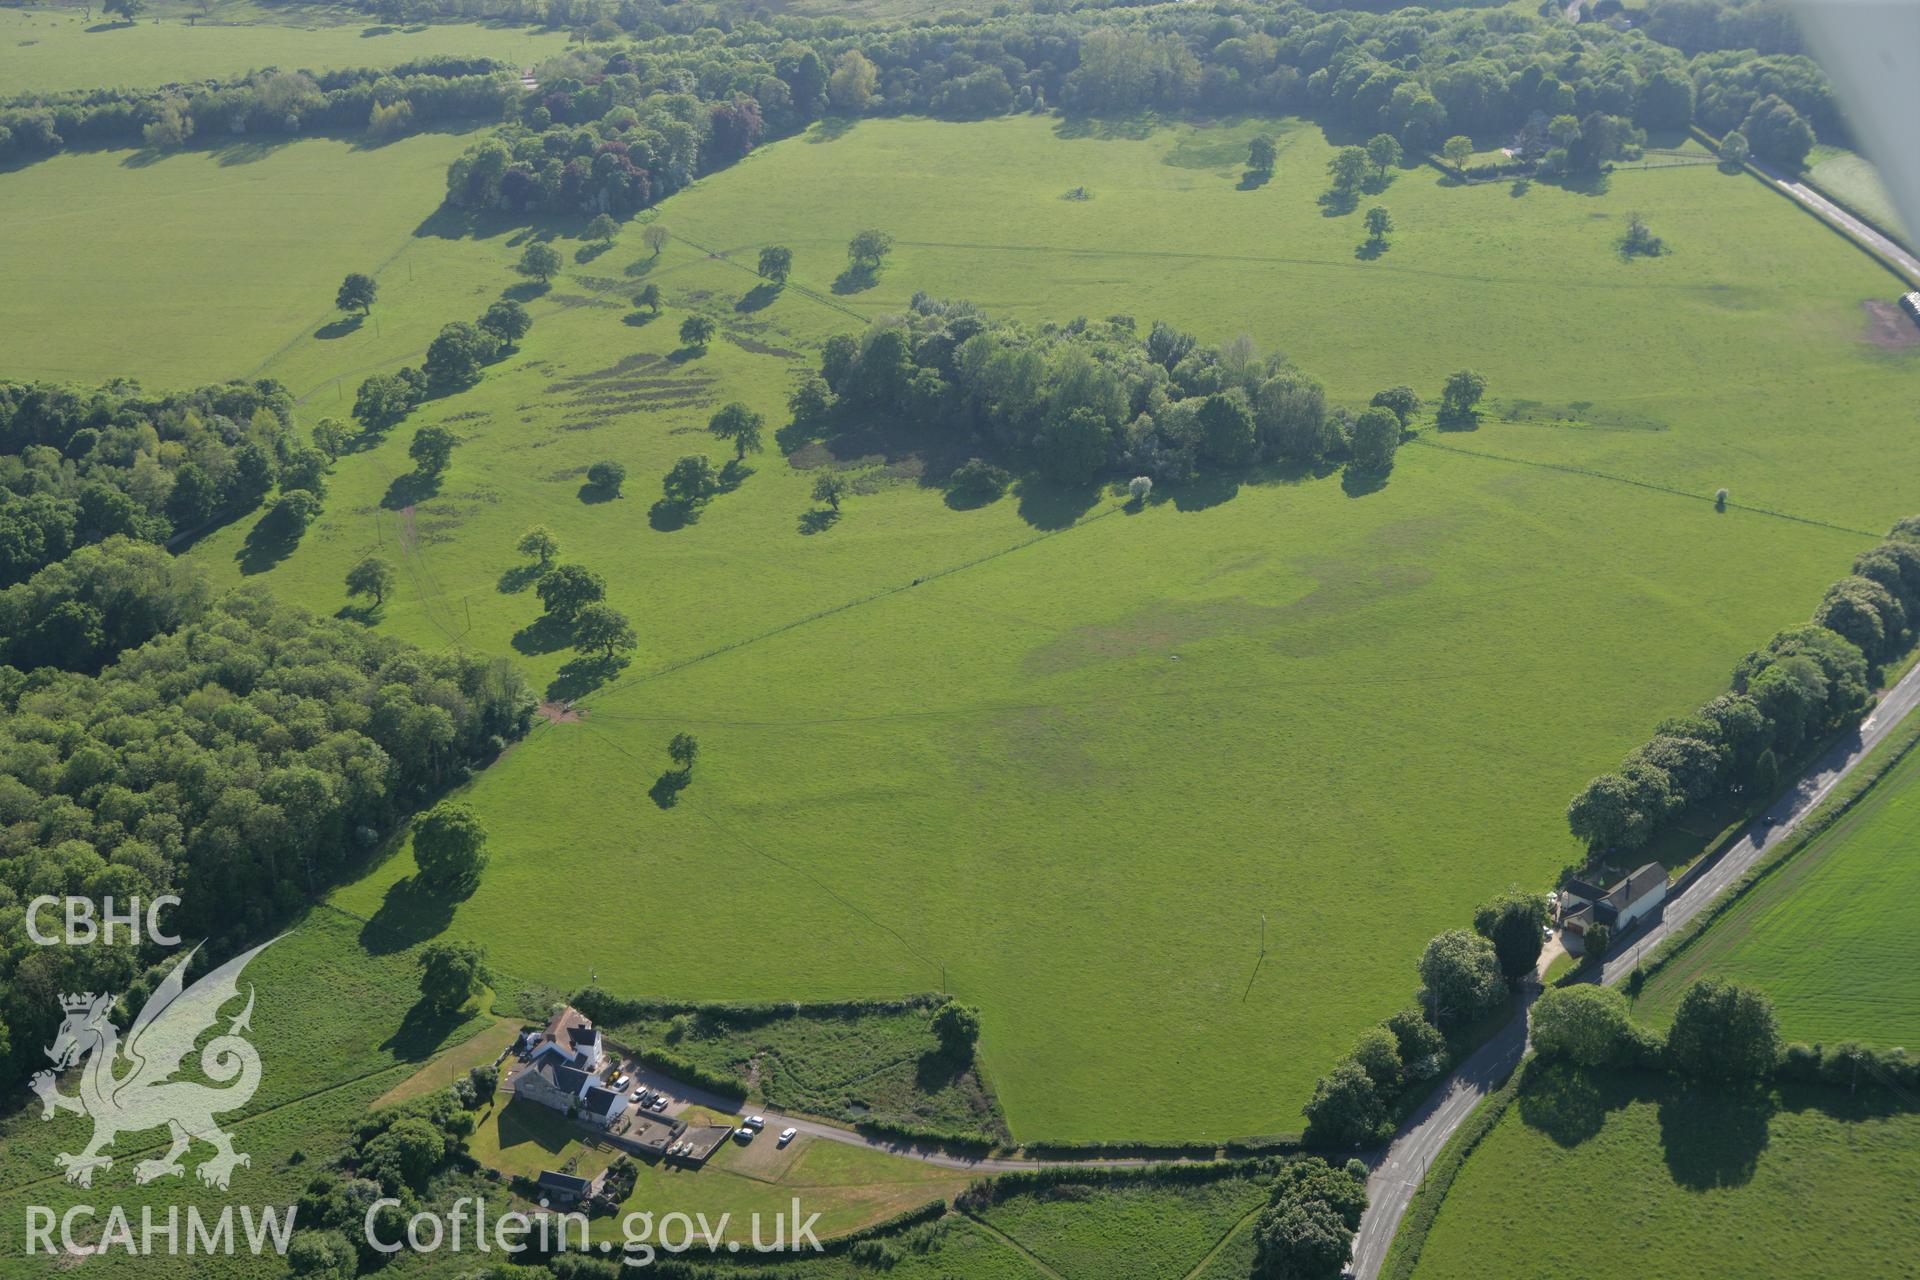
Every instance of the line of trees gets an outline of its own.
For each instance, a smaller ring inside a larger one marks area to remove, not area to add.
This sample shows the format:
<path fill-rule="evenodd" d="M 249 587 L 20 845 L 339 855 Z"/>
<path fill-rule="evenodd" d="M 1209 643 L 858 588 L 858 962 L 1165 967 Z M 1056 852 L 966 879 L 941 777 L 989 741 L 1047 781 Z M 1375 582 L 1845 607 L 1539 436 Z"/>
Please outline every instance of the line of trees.
<path fill-rule="evenodd" d="M 1733 795 L 1769 795 L 1777 789 L 1787 765 L 1826 733 L 1858 719 L 1870 704 L 1879 664 L 1901 652 L 1911 640 L 1910 618 L 1920 607 L 1920 516 L 1898 522 L 1885 541 L 1856 558 L 1853 573 L 1828 589 L 1809 624 L 1784 630 L 1739 661 L 1729 690 L 1690 714 L 1662 721 L 1649 741 L 1628 754 L 1618 770 L 1597 777 L 1569 804 L 1568 824 L 1595 860 L 1640 849 L 1691 806 L 1711 805 Z"/>
<path fill-rule="evenodd" d="M 509 354 L 532 327 L 532 318 L 518 301 L 507 299 L 494 302 L 474 323 L 458 322 L 446 324 L 428 348 L 421 367 L 406 366 L 395 372 L 371 375 L 359 385 L 351 414 L 367 433 L 379 434 L 400 422 L 425 399 L 465 389 L 477 381 L 483 368 Z"/>
<path fill-rule="evenodd" d="M 310 465 L 293 434 L 293 397 L 279 381 L 263 379 L 211 385 L 180 393 L 149 394 L 127 379 L 96 387 L 0 382 L 0 588 L 23 581 L 78 548 L 119 534 L 157 543 L 256 508 L 291 464 L 297 471 Z"/>
<path fill-rule="evenodd" d="M 44 156 L 74 147 L 145 146 L 172 150 L 199 140 L 217 142 L 238 137 L 285 137 L 317 132 L 347 134 L 369 131 L 381 136 L 421 130 L 454 121 L 497 121 L 509 114 L 520 94 L 518 79 L 505 64 L 489 59 L 445 57 L 419 60 L 389 69 L 366 68 L 328 72 L 265 70 L 230 79 L 135 90 L 118 88 L 17 94 L 0 99 L 0 161 Z"/>
<path fill-rule="evenodd" d="M 29 946 L 22 907 L 39 894 L 114 897 L 116 904 L 172 893 L 183 899 L 167 922 L 181 936 L 213 939 L 216 953 L 258 935 L 331 883 L 351 858 L 376 846 L 406 815 L 526 732 L 533 703 L 509 662 L 451 650 L 428 653 L 350 622 L 316 618 L 248 588 L 211 603 L 196 570 L 147 545 L 119 539 L 77 556 L 4 598 L 0 610 L 46 616 L 89 610 L 97 614 L 104 644 L 132 643 L 97 675 L 0 665 L 0 1056 L 20 1079 L 53 1033 L 62 991 L 116 990 L 137 1008 L 155 980 L 147 965 L 161 959 L 124 940 L 86 947 Z M 8 660 L 30 662 L 11 633 Z"/>

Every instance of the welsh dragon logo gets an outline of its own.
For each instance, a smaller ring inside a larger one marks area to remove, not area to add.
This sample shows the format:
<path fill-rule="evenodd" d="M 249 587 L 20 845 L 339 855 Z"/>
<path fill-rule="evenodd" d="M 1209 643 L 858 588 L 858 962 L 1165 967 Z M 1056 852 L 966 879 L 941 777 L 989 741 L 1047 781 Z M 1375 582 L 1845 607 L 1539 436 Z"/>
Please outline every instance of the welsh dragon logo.
<path fill-rule="evenodd" d="M 62 997 L 66 1018 L 48 1053 L 56 1068 L 38 1073 L 31 1082 L 43 1105 L 43 1120 L 65 1109 L 94 1119 L 93 1139 L 80 1154 L 59 1153 L 55 1158 L 69 1182 L 91 1187 L 94 1170 L 111 1168 L 114 1159 L 102 1152 L 121 1134 L 167 1127 L 173 1141 L 164 1155 L 135 1165 L 135 1180 L 141 1184 L 186 1172 L 180 1159 L 196 1139 L 215 1148 L 213 1155 L 195 1168 L 200 1181 L 225 1191 L 235 1166 L 250 1165 L 250 1156 L 234 1151 L 231 1135 L 215 1124 L 214 1115 L 240 1110 L 254 1094 L 261 1076 L 260 1056 L 246 1037 L 253 1009 L 253 989 L 248 986 L 246 1007 L 199 1052 L 199 1067 L 206 1077 L 224 1088 L 175 1077 L 203 1034 L 217 1023 L 222 1006 L 239 995 L 239 974 L 271 941 L 238 956 L 185 988 L 184 975 L 198 947 L 174 965 L 134 1020 L 123 1045 L 109 1015 L 115 996 L 87 994 Z M 77 1098 L 58 1092 L 55 1072 L 79 1065 L 84 1058 Z"/>

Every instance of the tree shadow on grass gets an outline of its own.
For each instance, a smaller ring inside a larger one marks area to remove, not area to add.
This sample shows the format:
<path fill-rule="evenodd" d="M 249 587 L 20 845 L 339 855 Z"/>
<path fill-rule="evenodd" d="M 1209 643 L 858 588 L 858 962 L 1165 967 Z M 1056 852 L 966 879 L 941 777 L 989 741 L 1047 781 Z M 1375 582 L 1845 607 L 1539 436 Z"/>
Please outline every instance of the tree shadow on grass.
<path fill-rule="evenodd" d="M 747 292 L 735 305 L 735 310 L 739 312 L 756 312 L 765 308 L 779 297 L 782 287 L 771 282 L 763 282 Z"/>
<path fill-rule="evenodd" d="M 390 510 L 403 510 L 435 496 L 440 488 L 441 474 L 437 472 L 429 473 L 415 471 L 403 474 L 393 479 L 381 501 L 383 507 Z"/>
<path fill-rule="evenodd" d="M 383 611 L 379 604 L 354 604 L 350 603 L 343 606 L 335 612 L 334 616 L 342 620 L 354 622 L 364 625 L 370 625 L 380 617 Z"/>
<path fill-rule="evenodd" d="M 690 784 L 691 778 L 690 770 L 670 769 L 661 774 L 649 790 L 649 796 L 658 807 L 664 810 L 671 808 L 677 803 L 680 791 Z"/>
<path fill-rule="evenodd" d="M 1562 1147 L 1574 1148 L 1599 1133 L 1609 1112 L 1626 1105 L 1632 1099 L 1631 1090 L 1620 1087 L 1619 1081 L 1562 1062 L 1531 1061 L 1516 1102 L 1521 1120 L 1529 1127 L 1542 1132 Z"/>
<path fill-rule="evenodd" d="M 423 997 L 410 1008 L 395 1031 L 380 1047 L 389 1052 L 399 1061 L 414 1062 L 424 1061 L 439 1049 L 449 1036 L 467 1021 L 470 1015 L 460 1009 L 443 1009 L 432 1004 Z"/>
<path fill-rule="evenodd" d="M 640 309 L 636 309 L 623 316 L 623 323 L 630 327 L 643 327 L 657 318 L 657 313 Z"/>
<path fill-rule="evenodd" d="M 1269 170 L 1264 171 L 1249 169 L 1243 172 L 1236 189 L 1242 191 L 1254 191 L 1267 184 L 1273 178 L 1273 172 Z"/>
<path fill-rule="evenodd" d="M 629 263 L 622 269 L 623 275 L 629 278 L 637 278 L 645 276 L 653 270 L 658 261 L 658 256 L 650 255 Z"/>
<path fill-rule="evenodd" d="M 1777 1106 L 1771 1092 L 1748 1087 L 1713 1089 L 1676 1085 L 1662 1098 L 1659 1108 L 1662 1150 L 1670 1174 L 1678 1185 L 1697 1191 L 1742 1186 L 1750 1182 L 1769 1140 L 1769 1123 Z"/>
<path fill-rule="evenodd" d="M 1523 175 L 1515 179 L 1508 190 L 1511 198 L 1523 198 L 1530 193 L 1532 183 L 1530 178 Z"/>
<path fill-rule="evenodd" d="M 1069 528 L 1099 501 L 1100 489 L 1097 485 L 1067 486 L 1038 478 L 1027 478 L 1020 481 L 1015 490 L 1018 502 L 1018 513 L 1023 520 L 1037 529 L 1052 531 Z"/>
<path fill-rule="evenodd" d="M 663 498 L 653 503 L 649 511 L 649 523 L 651 528 L 659 532 L 673 532 L 697 522 L 699 509 L 696 505 L 668 500 Z"/>
<path fill-rule="evenodd" d="M 858 122 L 858 116 L 829 116 L 819 120 L 807 132 L 805 136 L 808 142 L 818 144 L 835 141 L 844 136 L 855 128 Z"/>
<path fill-rule="evenodd" d="M 1477 410 L 1470 410 L 1464 413 L 1436 415 L 1436 427 L 1443 432 L 1469 432 L 1477 430 L 1481 421 L 1481 413 Z"/>
<path fill-rule="evenodd" d="M 523 303 L 530 302 L 547 294 L 552 288 L 551 283 L 537 280 L 526 280 L 509 286 L 501 291 L 502 298 Z"/>
<path fill-rule="evenodd" d="M 924 1052 L 916 1062 L 915 1077 L 916 1088 L 924 1093 L 934 1094 L 957 1085 L 971 1068 L 971 1060 L 960 1058 L 943 1050 L 936 1049 Z"/>
<path fill-rule="evenodd" d="M 1372 261 L 1377 259 L 1385 253 L 1389 247 L 1387 241 L 1370 239 L 1357 246 L 1354 255 L 1356 259 L 1363 261 Z"/>
<path fill-rule="evenodd" d="M 1357 209 L 1359 194 L 1358 190 L 1345 190 L 1331 189 L 1321 194 L 1317 199 L 1324 217 L 1341 217 L 1352 213 Z"/>
<path fill-rule="evenodd" d="M 730 493 L 736 490 L 755 473 L 755 469 L 740 458 L 728 460 L 719 470 L 717 478 L 717 493 Z"/>
<path fill-rule="evenodd" d="M 1229 501 L 1236 496 L 1241 485 L 1241 476 L 1230 472 L 1208 472 L 1200 474 L 1183 484 L 1172 487 L 1166 496 L 1173 502 L 1176 510 L 1184 512 L 1202 511 Z"/>
<path fill-rule="evenodd" d="M 1390 474 L 1390 469 L 1364 469 L 1353 463 L 1349 463 L 1342 469 L 1341 478 L 1342 491 L 1348 498 L 1359 498 L 1378 492 L 1386 487 Z"/>
<path fill-rule="evenodd" d="M 533 656 L 554 652 L 567 647 L 572 642 L 572 627 L 550 614 L 544 614 L 539 618 L 517 631 L 509 641 L 516 651 L 524 655 Z"/>
<path fill-rule="evenodd" d="M 547 688 L 547 698 L 551 701 L 570 702 L 598 688 L 627 665 L 627 659 L 596 654 L 580 656 L 562 665 Z"/>
<path fill-rule="evenodd" d="M 331 340 L 341 338 L 357 331 L 363 326 L 365 319 L 363 315 L 356 314 L 337 319 L 322 326 L 315 331 L 314 337 L 321 340 Z"/>
<path fill-rule="evenodd" d="M 504 594 L 516 594 L 526 589 L 538 581 L 547 571 L 547 566 L 536 562 L 514 566 L 502 573 L 497 583 L 497 590 Z"/>
<path fill-rule="evenodd" d="M 390 886 L 379 908 L 360 931 L 360 943 L 372 955 L 386 955 L 401 951 L 442 933 L 451 922 L 457 901 L 456 896 L 427 889 L 419 884 L 418 876 L 408 876 Z"/>
<path fill-rule="evenodd" d="M 606 486 L 594 484 L 590 481 L 580 484 L 576 495 L 579 501 L 591 505 L 597 505 L 612 501 L 620 497 L 619 492 Z"/>
<path fill-rule="evenodd" d="M 576 263 L 581 264 L 591 263 L 612 248 L 612 243 L 593 242 L 577 248 L 573 256 Z"/>
<path fill-rule="evenodd" d="M 263 512 L 250 530 L 234 558 L 244 576 L 251 576 L 270 570 L 286 559 L 299 544 L 299 536 L 292 533 L 274 510 L 270 508 Z"/>
<path fill-rule="evenodd" d="M 878 271 L 871 267 L 863 264 L 854 264 L 849 266 L 836 277 L 831 286 L 832 292 L 837 295 L 847 295 L 859 293 L 873 288 L 878 282 Z"/>
<path fill-rule="evenodd" d="M 810 536 L 824 532 L 832 528 L 841 518 L 841 512 L 830 508 L 818 508 L 803 512 L 798 519 L 797 530 L 801 535 Z"/>

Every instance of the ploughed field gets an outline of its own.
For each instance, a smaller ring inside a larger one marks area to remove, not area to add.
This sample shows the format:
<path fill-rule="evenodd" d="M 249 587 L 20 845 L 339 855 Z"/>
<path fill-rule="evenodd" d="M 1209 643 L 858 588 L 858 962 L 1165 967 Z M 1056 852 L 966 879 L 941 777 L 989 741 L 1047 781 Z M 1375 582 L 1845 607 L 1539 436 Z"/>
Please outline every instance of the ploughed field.
<path fill-rule="evenodd" d="M 1314 1078 L 1366 1024 L 1410 1000 L 1421 945 L 1507 883 L 1540 884 L 1573 858 L 1564 803 L 1663 718 L 1718 693 L 1738 656 L 1809 613 L 1823 587 L 1913 501 L 1912 353 L 1870 343 L 1862 301 L 1892 297 L 1891 277 L 1756 182 L 1701 166 L 1619 171 L 1593 189 L 1458 185 L 1411 167 L 1375 196 L 1400 228 L 1377 259 L 1357 257 L 1362 215 L 1323 212 L 1327 139 L 1301 122 L 1075 124 L 1029 116 L 976 124 L 876 119 L 772 144 L 657 209 L 676 239 L 653 261 L 633 223 L 602 253 L 571 223 L 466 225 L 433 209 L 458 139 L 428 136 L 366 152 L 315 139 L 255 155 L 69 156 L 0 176 L 0 217 L 30 215 L 0 248 L 0 272 L 52 270 L 99 326 L 61 321 L 14 290 L 0 324 L 30 334 L 8 373 L 97 377 L 128 370 L 157 386 L 246 373 L 283 377 L 313 418 L 345 414 L 361 377 L 417 359 L 433 333 L 517 284 L 510 268 L 528 235 L 553 235 L 566 260 L 518 353 L 336 466 L 324 512 L 291 555 L 262 554 L 244 520 L 190 553 L 231 581 L 253 576 L 318 612 L 341 608 L 345 569 L 374 552 L 401 570 L 378 624 L 414 641 L 507 654 L 585 714 L 538 728 L 465 794 L 490 830 L 493 861 L 478 892 L 451 910 L 413 895 L 404 851 L 337 899 L 405 938 L 470 937 L 513 979 L 688 999 L 820 999 L 948 988 L 982 1008 L 984 1065 L 1017 1138 L 1218 1138 L 1295 1129 Z M 1476 432 L 1424 432 L 1377 491 L 1277 472 L 1157 494 L 1147 509 L 1031 483 L 980 509 L 950 507 L 921 462 L 927 437 L 912 423 L 881 423 L 841 450 L 775 447 L 786 396 L 828 337 L 900 308 L 917 289 L 1039 322 L 1123 313 L 1285 351 L 1346 404 L 1403 381 L 1430 397 L 1463 364 L 1488 375 L 1491 399 Z M 514 542 L 534 522 L 556 531 L 563 561 L 597 570 L 641 637 L 625 673 L 584 690 L 547 628 Z M 769 449 L 691 525 L 653 519 L 659 476 L 682 454 L 730 452 L 701 428 L 735 398 L 769 415 Z M 438 422 L 462 438 L 437 490 L 401 484 L 413 429 Z M 876 287 L 835 293 L 848 237 L 874 225 L 898 241 Z M 74 240 L 57 213 L 80 195 L 144 210 L 121 234 Z M 379 270 L 378 323 L 339 324 L 327 304 L 342 273 Z M 818 466 L 847 467 L 857 489 L 824 532 L 802 533 Z M 692 783 L 669 809 L 649 797 L 676 731 L 702 742 Z M 1265 129 L 1281 139 L 1276 177 L 1243 190 L 1246 139 Z M 752 260 L 769 243 L 795 249 L 793 284 L 756 293 Z M 1629 262 L 1613 246 L 1635 210 L 1674 252 Z M 603 457 L 628 466 L 626 496 L 597 502 L 584 471 Z M 690 310 L 722 326 L 704 355 L 680 350 L 676 331 Z M 220 182 L 223 235 L 207 242 L 207 190 Z M 665 294 L 658 320 L 629 301 L 649 281 Z"/>

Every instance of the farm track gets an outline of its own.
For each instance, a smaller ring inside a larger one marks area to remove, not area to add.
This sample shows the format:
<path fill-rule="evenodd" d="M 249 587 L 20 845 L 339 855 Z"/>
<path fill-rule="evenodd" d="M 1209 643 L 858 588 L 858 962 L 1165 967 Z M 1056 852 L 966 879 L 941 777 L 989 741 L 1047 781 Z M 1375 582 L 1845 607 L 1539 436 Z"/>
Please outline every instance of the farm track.
<path fill-rule="evenodd" d="M 1835 743 L 1735 844 L 1693 866 L 1678 882 L 1653 922 L 1644 928 L 1631 946 L 1602 965 L 1601 982 L 1611 985 L 1624 979 L 1647 953 L 1702 910 L 1784 840 L 1920 702 L 1919 665 L 1882 694 L 1875 709 L 1856 730 Z M 1369 1200 L 1354 1247 L 1354 1274 L 1361 1280 L 1378 1277 L 1399 1224 L 1410 1205 L 1422 1177 L 1460 1124 L 1518 1066 L 1528 1046 L 1526 1009 L 1443 1081 L 1377 1160 L 1368 1188 Z M 1538 990 L 1536 986 L 1528 994 L 1527 1009 Z"/>

